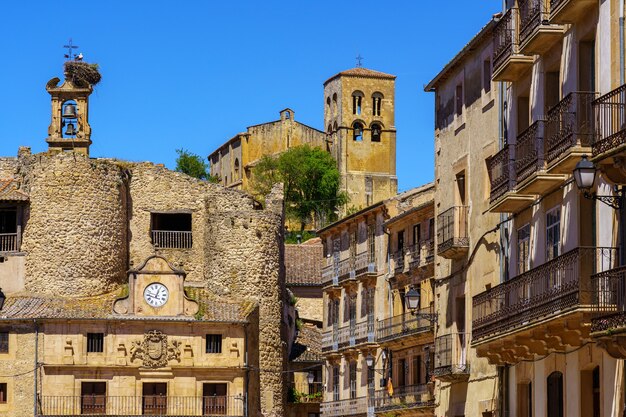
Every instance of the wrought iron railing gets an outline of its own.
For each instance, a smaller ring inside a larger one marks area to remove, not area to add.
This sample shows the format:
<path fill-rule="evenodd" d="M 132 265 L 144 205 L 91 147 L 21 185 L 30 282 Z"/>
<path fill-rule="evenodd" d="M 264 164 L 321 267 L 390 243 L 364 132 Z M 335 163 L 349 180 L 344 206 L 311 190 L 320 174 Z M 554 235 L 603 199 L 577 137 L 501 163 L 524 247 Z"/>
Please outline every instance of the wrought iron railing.
<path fill-rule="evenodd" d="M 437 235 L 438 245 L 437 249 L 440 254 L 453 247 L 465 247 L 469 246 L 468 224 L 468 216 L 469 206 L 454 206 L 438 215 L 437 222 Z"/>
<path fill-rule="evenodd" d="M 597 332 L 626 327 L 626 266 L 621 266 L 616 268 L 601 272 L 591 277 L 592 288 L 593 310 L 592 331 Z"/>
<path fill-rule="evenodd" d="M 393 267 L 395 272 L 398 273 L 403 271 L 405 267 L 405 261 L 406 257 L 404 248 L 398 250 L 393 253 L 392 252 L 391 258 L 393 262 Z"/>
<path fill-rule="evenodd" d="M 435 338 L 435 360 L 433 372 L 434 377 L 455 374 L 469 374 L 469 366 L 467 358 L 469 339 L 469 333 L 450 333 Z"/>
<path fill-rule="evenodd" d="M 580 307 L 586 308 L 591 305 L 590 288 L 590 278 L 592 274 L 612 268 L 617 260 L 618 249 L 607 247 L 579 247 L 473 297 L 473 314 L 472 331 L 474 340 L 487 336 L 514 329 Z"/>
<path fill-rule="evenodd" d="M 518 10 L 515 8 L 510 8 L 501 18 L 496 25 L 493 32 L 494 40 L 493 65 L 494 69 L 498 68 L 504 64 L 513 54 L 517 53 L 518 43 Z"/>
<path fill-rule="evenodd" d="M 338 417 L 362 414 L 367 413 L 368 405 L 367 397 L 360 397 L 356 398 L 336 401 L 323 402 L 320 406 L 321 414 L 326 417 Z"/>
<path fill-rule="evenodd" d="M 338 285 L 338 277 L 334 263 L 332 261 L 328 261 L 327 258 L 322 261 L 321 275 L 322 279 L 321 278 L 322 286 L 334 285 Z"/>
<path fill-rule="evenodd" d="M 590 147 L 592 143 L 593 131 L 592 103 L 597 95 L 595 92 L 572 92 L 548 111 L 547 118 L 545 125 L 545 153 L 548 164 L 561 156 L 569 149 L 576 146 L 585 147 Z"/>
<path fill-rule="evenodd" d="M 491 204 L 507 192 L 512 189 L 513 183 L 511 173 L 511 162 L 510 151 L 512 150 L 507 143 L 498 153 L 488 160 L 488 169 L 491 188 L 490 197 Z"/>
<path fill-rule="evenodd" d="M 346 280 L 355 278 L 355 261 L 353 257 L 349 257 L 339 261 L 337 266 L 338 272 L 338 277 L 339 283 Z"/>
<path fill-rule="evenodd" d="M 594 132 L 593 155 L 596 156 L 626 144 L 626 83 L 612 91 L 596 99 L 592 104 L 594 116 Z"/>
<path fill-rule="evenodd" d="M 113 416 L 141 416 L 150 415 L 186 417 L 191 416 L 230 416 L 237 417 L 244 416 L 245 397 L 243 395 L 237 396 L 163 396 L 159 395 L 127 396 L 87 395 L 83 396 L 39 396 L 37 403 L 37 416 L 65 416 L 88 415 Z"/>
<path fill-rule="evenodd" d="M 431 320 L 433 312 L 431 308 L 425 308 L 418 311 L 416 315 L 409 312 L 382 320 L 378 322 L 376 337 L 377 342 L 381 342 L 429 331 L 433 331 L 433 321 Z"/>
<path fill-rule="evenodd" d="M 192 231 L 172 231 L 152 230 L 151 234 L 152 236 L 152 242 L 155 248 L 166 249 L 188 249 L 192 247 Z"/>
<path fill-rule="evenodd" d="M 544 157 L 544 147 L 543 143 L 544 125 L 544 120 L 538 120 L 517 136 L 516 151 L 516 157 L 515 166 L 517 183 L 519 184 L 534 173 L 545 168 Z"/>
<path fill-rule="evenodd" d="M 520 43 L 525 42 L 533 32 L 536 29 L 544 22 L 548 20 L 549 14 L 547 0 L 518 0 L 518 4 L 520 16 L 520 34 L 519 32 Z"/>
<path fill-rule="evenodd" d="M 369 251 L 365 251 L 356 255 L 354 263 L 355 267 L 355 273 L 357 278 L 365 274 L 376 273 L 377 271 L 376 263 L 376 259 L 372 257 Z"/>
<path fill-rule="evenodd" d="M 295 382 L 290 384 L 288 392 L 288 401 L 292 403 L 318 403 L 322 401 L 323 397 L 323 386 L 321 382 L 315 382 L 310 384 L 305 382 L 301 382 L 297 383 Z"/>
<path fill-rule="evenodd" d="M 19 250 L 18 239 L 18 233 L 4 233 L 0 235 L 0 252 L 16 252 Z"/>
<path fill-rule="evenodd" d="M 432 239 L 423 240 L 411 246 L 408 254 L 409 258 L 409 266 L 412 268 L 423 266 L 433 262 L 434 258 L 434 243 Z"/>
<path fill-rule="evenodd" d="M 432 385 L 426 384 L 418 384 L 416 385 L 410 385 L 394 387 L 392 396 L 388 389 L 381 389 L 376 391 L 374 395 L 374 406 L 376 412 L 382 412 L 397 409 L 405 409 L 419 407 L 435 407 L 435 401 L 432 389 Z"/>

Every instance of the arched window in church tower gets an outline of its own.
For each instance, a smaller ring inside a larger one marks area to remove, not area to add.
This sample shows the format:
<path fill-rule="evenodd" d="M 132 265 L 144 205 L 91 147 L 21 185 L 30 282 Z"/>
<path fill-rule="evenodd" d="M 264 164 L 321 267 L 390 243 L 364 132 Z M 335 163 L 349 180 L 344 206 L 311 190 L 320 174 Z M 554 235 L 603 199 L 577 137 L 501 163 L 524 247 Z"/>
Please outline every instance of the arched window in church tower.
<path fill-rule="evenodd" d="M 234 180 L 236 181 L 240 179 L 240 170 L 239 161 L 237 157 L 234 162 Z"/>
<path fill-rule="evenodd" d="M 353 114 L 357 115 L 361 115 L 362 109 L 362 105 L 364 94 L 360 91 L 356 90 L 358 91 L 353 92 L 352 96 L 353 100 Z"/>
<path fill-rule="evenodd" d="M 332 114 L 333 116 L 337 114 L 337 95 L 335 92 L 332 97 Z"/>
<path fill-rule="evenodd" d="M 371 125 L 371 141 L 374 142 L 380 142 L 381 140 L 381 130 L 382 132 L 381 126 L 377 123 L 375 123 Z"/>
<path fill-rule="evenodd" d="M 355 122 L 353 125 L 353 140 L 356 141 L 362 141 L 363 137 L 363 126 L 364 125 L 359 122 Z"/>
<path fill-rule="evenodd" d="M 383 95 L 379 92 L 375 92 L 372 96 L 372 114 L 375 116 L 379 116 L 381 115 L 381 111 Z"/>

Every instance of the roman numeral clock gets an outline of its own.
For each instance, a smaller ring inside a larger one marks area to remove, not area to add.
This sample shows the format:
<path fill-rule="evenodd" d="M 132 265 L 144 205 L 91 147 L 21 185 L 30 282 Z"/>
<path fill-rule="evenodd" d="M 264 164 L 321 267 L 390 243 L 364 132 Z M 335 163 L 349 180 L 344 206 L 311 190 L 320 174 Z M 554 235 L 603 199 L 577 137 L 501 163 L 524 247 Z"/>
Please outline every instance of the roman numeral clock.
<path fill-rule="evenodd" d="M 185 296 L 184 288 L 185 272 L 174 267 L 163 257 L 157 255 L 149 257 L 139 268 L 128 271 L 128 296 L 115 301 L 113 308 L 114 313 L 121 315 L 152 316 L 194 316 L 198 310 L 198 304 L 194 301 Z"/>

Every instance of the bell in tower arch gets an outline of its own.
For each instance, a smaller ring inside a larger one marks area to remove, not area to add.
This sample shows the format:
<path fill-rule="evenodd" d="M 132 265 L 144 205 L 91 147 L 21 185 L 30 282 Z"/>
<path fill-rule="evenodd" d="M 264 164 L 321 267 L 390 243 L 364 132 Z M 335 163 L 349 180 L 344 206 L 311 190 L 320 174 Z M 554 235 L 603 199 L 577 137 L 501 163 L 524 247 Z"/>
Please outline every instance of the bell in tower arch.
<path fill-rule="evenodd" d="M 62 117 L 68 119 L 76 119 L 77 117 L 76 110 L 76 106 L 72 103 L 70 103 L 65 105 L 63 112 Z"/>

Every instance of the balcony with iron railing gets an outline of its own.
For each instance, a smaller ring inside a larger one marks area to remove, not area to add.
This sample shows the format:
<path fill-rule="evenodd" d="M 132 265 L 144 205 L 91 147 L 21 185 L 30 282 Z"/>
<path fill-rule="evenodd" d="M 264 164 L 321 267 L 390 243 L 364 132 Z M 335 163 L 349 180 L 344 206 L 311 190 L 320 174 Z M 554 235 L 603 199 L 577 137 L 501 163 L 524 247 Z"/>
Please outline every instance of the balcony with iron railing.
<path fill-rule="evenodd" d="M 378 272 L 376 260 L 369 251 L 364 251 L 355 256 L 351 256 L 338 262 L 334 262 L 333 258 L 329 257 L 322 260 L 322 266 L 321 271 L 323 287 L 336 286 L 343 282 L 349 281 L 357 279 L 375 277 Z"/>
<path fill-rule="evenodd" d="M 162 249 L 188 249 L 192 248 L 192 231 L 178 231 L 156 230 L 151 230 L 152 243 L 155 248 Z"/>
<path fill-rule="evenodd" d="M 418 345 L 432 342 L 433 334 L 433 326 L 434 324 L 432 320 L 433 314 L 432 308 L 424 308 L 417 311 L 418 315 L 409 312 L 378 321 L 376 335 L 376 342 L 383 344 L 387 344 Z"/>
<path fill-rule="evenodd" d="M 0 233 L 0 253 L 6 253 L 17 252 L 20 250 L 19 233 Z"/>
<path fill-rule="evenodd" d="M 594 135 L 592 149 L 593 159 L 597 161 L 612 157 L 617 154 L 622 154 L 626 153 L 626 84 L 625 84 L 593 101 L 592 105 L 593 113 L 593 127 Z"/>
<path fill-rule="evenodd" d="M 585 322 L 590 320 L 588 316 L 592 303 L 591 290 L 591 277 L 594 273 L 612 268 L 617 262 L 617 249 L 608 247 L 579 247 L 473 297 L 473 315 L 472 328 L 474 345 L 480 348 L 477 355 L 489 357 L 492 363 L 511 362 L 529 358 L 529 351 L 538 354 L 546 354 L 552 349 L 564 349 L 564 345 L 579 346 L 584 342 Z M 497 351 L 507 345 L 501 353 Z"/>
<path fill-rule="evenodd" d="M 521 194 L 528 195 L 543 194 L 555 188 L 565 180 L 567 176 L 547 173 L 544 154 L 544 144 L 545 124 L 543 120 L 537 120 L 526 129 L 518 135 L 516 143 L 516 158 L 515 162 L 516 180 L 517 184 L 516 191 Z"/>
<path fill-rule="evenodd" d="M 339 417 L 348 416 L 365 415 L 368 411 L 368 397 L 359 397 L 357 398 L 334 401 L 323 402 L 320 407 L 320 410 L 323 416 L 328 417 Z"/>
<path fill-rule="evenodd" d="M 467 359 L 469 340 L 469 333 L 449 333 L 435 338 L 435 360 L 433 372 L 434 377 L 445 382 L 466 381 L 469 377 L 470 368 Z"/>
<path fill-rule="evenodd" d="M 450 259 L 459 258 L 465 255 L 469 248 L 468 220 L 469 210 L 469 206 L 454 206 L 438 215 L 437 220 L 437 255 Z"/>
<path fill-rule="evenodd" d="M 548 173 L 563 174 L 571 174 L 577 162 L 581 159 L 582 155 L 590 153 L 593 139 L 593 114 L 592 103 L 597 96 L 596 92 L 572 92 L 548 111 L 545 127 L 545 154 Z"/>
<path fill-rule="evenodd" d="M 435 408 L 435 400 L 432 384 L 418 384 L 412 385 L 398 386 L 393 388 L 393 394 L 389 396 L 389 391 L 386 389 L 377 390 L 374 395 L 374 407 L 376 413 L 381 413 L 392 412 L 396 410 L 410 410 L 418 408 Z"/>
<path fill-rule="evenodd" d="M 337 265 L 338 275 L 338 279 L 339 283 L 341 283 L 349 280 L 353 280 L 356 278 L 355 271 L 355 261 L 354 257 L 348 257 L 348 258 L 340 260 Z"/>
<path fill-rule="evenodd" d="M 433 239 L 428 239 L 420 241 L 409 248 L 408 258 L 409 262 L 409 268 L 411 269 L 428 266 L 434 262 L 434 243 Z"/>
<path fill-rule="evenodd" d="M 375 343 L 375 326 L 373 316 L 368 316 L 366 321 L 356 322 L 352 322 L 341 327 L 335 325 L 322 334 L 322 352 L 328 352 L 339 351 L 345 349 L 349 349 L 364 344 Z"/>
<path fill-rule="evenodd" d="M 550 12 L 550 0 L 518 0 L 518 4 L 520 17 L 520 29 L 519 34 L 520 48 L 520 52 L 526 55 L 541 54 L 546 52 L 562 38 L 564 31 L 564 27 L 556 24 L 551 24 L 549 20 Z"/>
<path fill-rule="evenodd" d="M 615 268 L 595 274 L 591 278 L 592 286 L 593 314 L 591 330 L 591 336 L 612 356 L 619 359 L 626 359 L 626 266 L 620 266 Z"/>
<path fill-rule="evenodd" d="M 494 40 L 493 61 L 493 72 L 492 79 L 495 81 L 516 81 L 526 70 L 532 66 L 533 61 L 533 57 L 521 54 L 519 50 L 519 14 L 517 8 L 511 8 L 505 13 L 495 25 L 493 33 Z"/>
<path fill-rule="evenodd" d="M 515 169 L 515 145 L 505 144 L 501 150 L 488 160 L 488 171 L 490 182 L 490 205 L 489 210 L 495 213 L 508 212 L 516 212 L 529 205 L 534 201 L 534 196 L 521 194 L 516 192 L 515 187 L 516 177 L 514 167 Z"/>
<path fill-rule="evenodd" d="M 597 6 L 597 0 L 550 0 L 550 22 L 560 24 L 573 23 L 586 16 L 591 16 L 594 14 L 588 14 L 587 12 Z"/>
<path fill-rule="evenodd" d="M 367 250 L 356 255 L 354 263 L 355 271 L 355 275 L 356 279 L 366 278 L 371 277 L 375 277 L 378 271 L 375 255 Z"/>
<path fill-rule="evenodd" d="M 115 416 L 133 416 L 137 417 L 150 415 L 188 417 L 195 416 L 222 416 L 241 417 L 245 415 L 244 410 L 245 396 L 163 396 L 157 395 L 127 396 L 86 395 L 84 396 L 39 396 L 37 400 L 37 417 L 44 416 L 54 416 L 58 417 L 84 415 Z"/>
<path fill-rule="evenodd" d="M 335 264 L 333 263 L 331 258 L 327 258 L 322 261 L 321 275 L 322 279 L 321 278 L 322 287 L 333 286 L 338 285 L 338 272 Z"/>
<path fill-rule="evenodd" d="M 393 269 L 395 274 L 401 273 L 405 270 L 406 264 L 406 248 L 401 249 L 396 251 L 391 254 L 391 258 Z"/>

